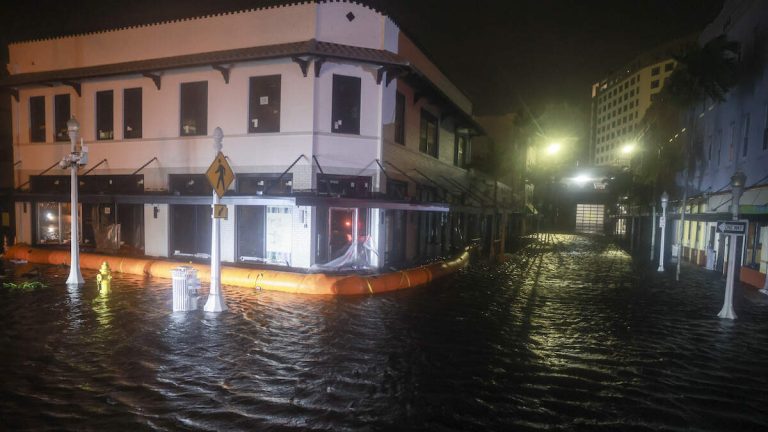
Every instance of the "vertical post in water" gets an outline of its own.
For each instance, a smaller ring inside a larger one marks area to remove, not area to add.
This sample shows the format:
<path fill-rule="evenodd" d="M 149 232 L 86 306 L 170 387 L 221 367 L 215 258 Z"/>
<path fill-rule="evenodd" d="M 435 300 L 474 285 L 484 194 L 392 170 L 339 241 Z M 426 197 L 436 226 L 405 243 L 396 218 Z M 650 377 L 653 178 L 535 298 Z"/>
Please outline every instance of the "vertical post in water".
<path fill-rule="evenodd" d="M 220 219 L 215 217 L 214 210 L 220 201 L 219 197 L 215 189 L 212 193 L 212 203 L 211 212 L 212 224 L 210 278 L 210 286 L 209 295 L 204 307 L 204 312 L 221 312 L 227 310 L 221 289 L 220 237 Z M 223 135 L 221 128 L 217 127 L 214 131 L 213 135 L 214 141 L 214 147 L 217 156 L 221 152 Z"/>
<path fill-rule="evenodd" d="M 729 237 L 729 261 L 724 301 L 724 305 L 718 315 L 721 318 L 736 319 L 737 317 L 733 308 L 733 296 L 737 258 L 737 245 L 738 235 L 732 233 Z M 739 170 L 731 177 L 732 195 L 732 213 L 734 221 L 738 220 L 739 214 L 739 203 L 746 179 L 746 175 Z"/>

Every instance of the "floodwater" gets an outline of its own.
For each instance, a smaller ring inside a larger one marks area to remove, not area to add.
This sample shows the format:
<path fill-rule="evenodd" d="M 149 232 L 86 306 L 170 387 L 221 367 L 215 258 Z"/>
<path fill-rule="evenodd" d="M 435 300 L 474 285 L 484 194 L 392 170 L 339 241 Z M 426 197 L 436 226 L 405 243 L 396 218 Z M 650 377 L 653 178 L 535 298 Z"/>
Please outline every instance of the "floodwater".
<path fill-rule="evenodd" d="M 565 235 L 542 235 L 503 265 L 476 267 L 433 286 L 384 295 L 340 298 L 282 294 L 225 287 L 229 312 L 214 315 L 202 312 L 172 313 L 170 281 L 115 274 L 112 293 L 101 297 L 95 285 L 95 271 L 83 272 L 88 284 L 72 290 L 64 285 L 68 268 L 46 267 L 41 277 L 51 286 L 28 292 L 0 290 L 0 430 L 236 431 L 275 430 L 399 430 L 727 431 L 768 430 L 768 303 L 755 292 L 746 292 L 737 305 L 738 321 L 718 320 L 724 282 L 713 274 L 685 267 L 683 283 L 632 262 L 631 258 L 604 239 Z"/>

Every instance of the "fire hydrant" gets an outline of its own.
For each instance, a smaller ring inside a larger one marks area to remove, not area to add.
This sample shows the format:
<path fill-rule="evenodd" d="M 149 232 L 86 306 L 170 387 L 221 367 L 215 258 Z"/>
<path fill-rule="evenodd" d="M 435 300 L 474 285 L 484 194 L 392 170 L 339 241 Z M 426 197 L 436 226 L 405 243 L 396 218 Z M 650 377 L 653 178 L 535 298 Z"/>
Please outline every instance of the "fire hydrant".
<path fill-rule="evenodd" d="M 112 279 L 111 270 L 107 262 L 105 260 L 99 269 L 99 273 L 96 278 L 101 294 L 108 294 L 111 290 L 111 281 Z"/>

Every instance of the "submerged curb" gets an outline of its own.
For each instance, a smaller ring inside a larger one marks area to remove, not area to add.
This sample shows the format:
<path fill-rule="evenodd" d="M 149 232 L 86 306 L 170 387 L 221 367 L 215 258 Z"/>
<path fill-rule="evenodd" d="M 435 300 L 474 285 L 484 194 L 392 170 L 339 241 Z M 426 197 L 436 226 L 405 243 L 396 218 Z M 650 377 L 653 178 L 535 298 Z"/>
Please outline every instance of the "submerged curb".
<path fill-rule="evenodd" d="M 259 269 L 240 268 L 222 265 L 221 272 L 221 283 L 225 285 L 293 293 L 320 295 L 354 295 L 375 294 L 422 286 L 464 268 L 469 263 L 469 247 L 456 257 L 427 265 L 393 272 L 371 275 L 330 275 L 322 273 L 304 273 Z M 117 272 L 171 279 L 171 270 L 181 265 L 189 266 L 196 269 L 201 280 L 210 282 L 210 268 L 207 264 L 185 263 L 149 258 L 135 258 L 85 253 L 80 253 L 80 264 L 82 268 L 98 270 L 103 262 L 107 262 L 112 270 Z M 70 265 L 70 251 L 49 250 L 36 248 L 20 244 L 10 247 L 5 254 L 6 259 L 26 260 L 31 263 L 59 265 Z"/>

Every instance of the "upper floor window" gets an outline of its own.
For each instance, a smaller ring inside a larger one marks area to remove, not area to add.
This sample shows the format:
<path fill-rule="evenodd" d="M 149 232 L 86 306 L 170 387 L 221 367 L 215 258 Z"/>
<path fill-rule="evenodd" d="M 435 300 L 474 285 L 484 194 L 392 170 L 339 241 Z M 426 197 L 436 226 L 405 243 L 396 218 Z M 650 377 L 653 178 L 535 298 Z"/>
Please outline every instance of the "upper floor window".
<path fill-rule="evenodd" d="M 438 157 L 438 127 L 437 118 L 430 113 L 422 109 L 421 114 L 419 151 L 426 153 L 434 157 Z"/>
<path fill-rule="evenodd" d="M 281 75 L 269 75 L 271 76 L 250 77 L 249 104 L 249 116 L 248 133 L 254 133 L 280 132 L 280 126 L 281 83 Z"/>
<path fill-rule="evenodd" d="M 333 74 L 332 104 L 332 126 L 331 131 L 337 133 L 360 134 L 361 89 L 361 79 L 357 77 L 338 75 Z"/>
<path fill-rule="evenodd" d="M 763 132 L 762 149 L 764 150 L 768 150 L 768 105 L 766 105 L 765 108 L 764 130 Z"/>
<path fill-rule="evenodd" d="M 401 144 L 405 144 L 405 97 L 401 92 L 396 92 L 394 135 L 394 142 Z"/>
<path fill-rule="evenodd" d="M 655 89 L 659 87 L 660 85 L 660 81 L 658 80 L 653 80 L 651 83 L 650 87 L 651 89 Z"/>
<path fill-rule="evenodd" d="M 54 119 L 55 141 L 69 141 L 67 123 L 70 118 L 71 113 L 70 108 L 70 94 L 54 95 Z"/>
<path fill-rule="evenodd" d="M 180 136 L 207 135 L 207 80 L 198 82 L 182 83 L 180 89 Z"/>
<path fill-rule="evenodd" d="M 746 157 L 748 152 L 749 135 L 750 121 L 750 113 L 745 114 L 743 119 L 742 134 L 742 157 Z"/>
<path fill-rule="evenodd" d="M 454 163 L 454 165 L 461 168 L 466 168 L 468 160 L 469 144 L 469 136 L 458 132 L 455 136 Z"/>
<path fill-rule="evenodd" d="M 654 76 L 658 75 L 660 72 L 660 66 L 658 66 L 653 68 L 652 67 L 651 75 Z"/>
<path fill-rule="evenodd" d="M 30 142 L 45 142 L 46 138 L 45 111 L 45 96 L 34 96 L 29 98 L 30 137 Z"/>
<path fill-rule="evenodd" d="M 124 122 L 123 138 L 125 139 L 142 138 L 142 88 L 130 88 L 124 90 L 123 99 L 123 124 Z"/>
<path fill-rule="evenodd" d="M 110 140 L 114 138 L 114 111 L 113 107 L 114 103 L 114 98 L 112 90 L 100 91 L 96 93 L 96 140 Z"/>
<path fill-rule="evenodd" d="M 674 66 L 673 62 L 669 62 L 665 64 L 664 68 L 665 72 L 668 72 L 673 70 Z"/>

